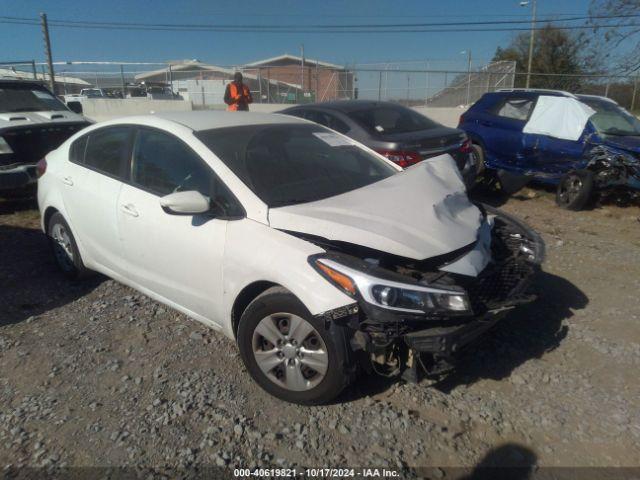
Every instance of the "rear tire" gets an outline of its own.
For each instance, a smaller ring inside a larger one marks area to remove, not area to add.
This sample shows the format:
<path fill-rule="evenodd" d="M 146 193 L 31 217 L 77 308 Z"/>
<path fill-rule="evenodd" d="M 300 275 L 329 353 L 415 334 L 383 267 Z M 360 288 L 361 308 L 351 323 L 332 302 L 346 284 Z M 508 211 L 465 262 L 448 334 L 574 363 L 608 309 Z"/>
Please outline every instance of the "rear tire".
<path fill-rule="evenodd" d="M 347 368 L 350 366 L 344 329 L 334 326 L 327 327 L 324 321 L 313 317 L 299 299 L 282 287 L 272 287 L 253 300 L 242 315 L 238 329 L 237 340 L 242 360 L 253 379 L 268 393 L 282 400 L 289 402 L 306 405 L 323 404 L 333 399 L 348 385 L 350 378 Z"/>
<path fill-rule="evenodd" d="M 71 279 L 78 279 L 90 275 L 91 271 L 85 267 L 80 255 L 77 244 L 69 226 L 62 215 L 58 211 L 52 215 L 47 226 L 47 234 L 49 241 L 56 263 L 65 276 Z"/>
<path fill-rule="evenodd" d="M 558 185 L 556 195 L 556 202 L 558 206 L 567 210 L 578 211 L 584 208 L 591 199 L 594 187 L 594 176 L 592 172 L 588 170 L 579 170 L 570 172 L 561 179 Z"/>

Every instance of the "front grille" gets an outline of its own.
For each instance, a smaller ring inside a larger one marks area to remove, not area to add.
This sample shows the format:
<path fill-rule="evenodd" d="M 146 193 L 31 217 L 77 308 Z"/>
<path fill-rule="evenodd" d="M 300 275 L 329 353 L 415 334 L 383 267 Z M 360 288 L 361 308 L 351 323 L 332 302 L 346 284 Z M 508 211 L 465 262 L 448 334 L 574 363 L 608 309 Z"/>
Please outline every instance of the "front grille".
<path fill-rule="evenodd" d="M 489 309 L 497 307 L 505 302 L 514 300 L 514 297 L 521 293 L 529 278 L 533 273 L 533 267 L 523 259 L 511 258 L 501 263 L 490 265 L 481 276 L 477 278 L 466 286 L 470 299 L 474 313 L 478 314 L 486 312 Z"/>
<path fill-rule="evenodd" d="M 528 285 L 528 281 L 535 272 L 537 267 L 529 261 L 526 254 L 521 251 L 521 246 L 526 246 L 531 242 L 500 219 L 496 218 L 492 234 L 491 251 L 493 260 L 477 278 L 460 277 L 459 282 L 467 291 L 475 314 L 481 314 L 493 308 L 516 301 L 518 296 L 522 294 Z"/>

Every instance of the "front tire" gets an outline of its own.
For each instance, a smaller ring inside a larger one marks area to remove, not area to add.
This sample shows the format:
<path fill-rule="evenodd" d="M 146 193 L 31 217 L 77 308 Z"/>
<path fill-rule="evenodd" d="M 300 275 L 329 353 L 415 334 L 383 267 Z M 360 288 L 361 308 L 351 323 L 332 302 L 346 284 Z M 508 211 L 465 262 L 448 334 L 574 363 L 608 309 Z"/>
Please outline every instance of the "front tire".
<path fill-rule="evenodd" d="M 484 150 L 481 145 L 472 142 L 472 154 L 475 158 L 476 163 L 475 168 L 476 166 L 476 174 L 478 177 L 482 174 L 485 169 L 485 155 Z"/>
<path fill-rule="evenodd" d="M 556 201 L 557 205 L 568 210 L 578 211 L 584 208 L 591 198 L 594 186 L 594 176 L 592 172 L 588 170 L 577 170 L 569 173 L 563 177 L 558 185 L 556 195 Z"/>
<path fill-rule="evenodd" d="M 349 383 L 347 345 L 343 328 L 327 326 L 324 321 L 313 317 L 302 303 L 292 294 L 282 287 L 272 287 L 253 300 L 242 315 L 238 329 L 237 340 L 242 359 L 251 376 L 268 393 L 280 399 L 294 403 L 309 405 L 326 403 L 335 398 Z"/>
<path fill-rule="evenodd" d="M 69 278 L 75 280 L 89 275 L 90 271 L 84 266 L 74 237 L 69 226 L 62 215 L 58 211 L 52 215 L 47 226 L 47 234 L 49 241 L 56 263 L 63 273 Z"/>

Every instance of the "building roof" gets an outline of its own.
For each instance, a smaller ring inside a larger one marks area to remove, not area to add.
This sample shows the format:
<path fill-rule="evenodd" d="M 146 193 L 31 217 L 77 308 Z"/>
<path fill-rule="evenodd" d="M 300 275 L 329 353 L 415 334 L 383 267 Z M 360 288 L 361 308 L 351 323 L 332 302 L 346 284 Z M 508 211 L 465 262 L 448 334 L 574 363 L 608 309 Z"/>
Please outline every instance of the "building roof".
<path fill-rule="evenodd" d="M 171 63 L 171 72 L 190 71 L 188 70 L 209 71 L 217 72 L 228 75 L 231 79 L 238 70 L 222 67 L 210 64 L 205 64 L 198 61 L 187 61 L 183 63 Z M 134 77 L 136 81 L 143 81 L 154 76 L 167 74 L 169 70 L 169 65 L 166 68 L 145 72 L 138 74 Z M 274 85 L 278 84 L 285 85 L 295 88 L 301 88 L 300 85 L 273 79 L 269 79 L 262 77 L 262 81 L 268 81 Z M 258 76 L 242 72 L 244 78 L 258 81 Z"/>
<path fill-rule="evenodd" d="M 36 72 L 36 78 L 33 77 L 33 72 L 28 72 L 10 69 L 11 68 L 0 68 L 0 79 L 24 80 L 28 80 L 44 82 L 49 82 L 49 74 L 46 73 Z M 65 83 L 86 86 L 90 86 L 91 84 L 79 78 L 66 76 L 56 75 L 54 72 L 54 79 L 56 83 Z"/>
<path fill-rule="evenodd" d="M 278 56 L 257 61 L 250 63 L 244 65 L 244 67 L 257 67 L 266 66 L 269 64 L 279 62 L 285 60 L 290 60 L 298 63 L 302 63 L 302 57 L 297 56 L 288 54 L 284 54 Z M 335 64 L 305 57 L 304 59 L 305 63 L 312 65 L 317 65 L 321 66 L 335 69 L 344 70 L 346 67 L 339 65 Z"/>
<path fill-rule="evenodd" d="M 194 70 L 203 71 L 213 71 L 232 76 L 235 72 L 234 70 L 221 67 L 214 65 L 206 64 L 196 61 L 188 61 L 183 63 L 170 65 L 172 73 L 173 72 Z M 151 77 L 158 75 L 165 74 L 169 71 L 169 66 L 164 68 L 138 74 L 135 76 L 135 80 L 139 81 Z"/>

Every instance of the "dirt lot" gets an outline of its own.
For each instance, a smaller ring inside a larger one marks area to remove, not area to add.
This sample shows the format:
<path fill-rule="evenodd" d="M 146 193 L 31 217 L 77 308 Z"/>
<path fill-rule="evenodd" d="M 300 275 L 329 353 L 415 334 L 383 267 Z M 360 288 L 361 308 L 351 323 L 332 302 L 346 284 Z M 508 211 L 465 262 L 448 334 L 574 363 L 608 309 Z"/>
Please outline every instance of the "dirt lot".
<path fill-rule="evenodd" d="M 610 207 L 575 213 L 558 210 L 549 194 L 530 191 L 506 203 L 502 208 L 518 215 L 543 234 L 548 249 L 544 272 L 535 283 L 541 299 L 506 318 L 483 343 L 467 352 L 457 373 L 435 385 L 363 379 L 332 405 L 312 408 L 288 405 L 267 396 L 250 380 L 231 341 L 113 281 L 100 277 L 78 284 L 68 282 L 56 270 L 38 226 L 38 216 L 30 203 L 0 203 L 0 465 L 56 466 L 129 465 L 152 467 L 216 466 L 389 466 L 408 472 L 418 466 L 466 466 L 500 464 L 552 466 L 640 466 L 640 312 L 638 296 L 640 289 L 640 209 Z M 439 469 L 422 474 L 434 478 L 453 475 Z"/>

